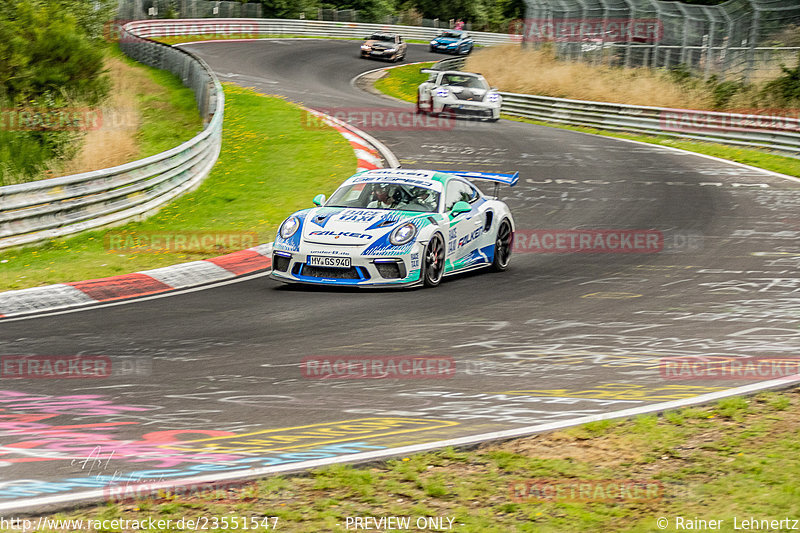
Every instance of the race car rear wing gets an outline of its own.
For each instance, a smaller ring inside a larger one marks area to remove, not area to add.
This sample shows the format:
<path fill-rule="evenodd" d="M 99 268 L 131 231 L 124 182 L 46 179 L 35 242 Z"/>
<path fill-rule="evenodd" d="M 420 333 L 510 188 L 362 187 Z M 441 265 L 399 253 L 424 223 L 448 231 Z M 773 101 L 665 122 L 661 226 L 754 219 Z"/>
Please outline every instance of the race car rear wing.
<path fill-rule="evenodd" d="M 519 176 L 519 171 L 512 174 L 494 173 L 487 172 L 465 171 L 445 171 L 439 170 L 436 172 L 451 174 L 470 179 L 476 179 L 492 181 L 502 183 L 513 187 L 518 182 Z"/>
<path fill-rule="evenodd" d="M 495 183 L 494 192 L 493 196 L 498 197 L 498 189 L 500 184 L 504 184 L 513 187 L 518 182 L 519 176 L 519 172 L 515 172 L 510 174 L 470 171 L 446 171 L 438 170 L 437 172 L 454 175 L 465 178 L 491 181 Z"/>

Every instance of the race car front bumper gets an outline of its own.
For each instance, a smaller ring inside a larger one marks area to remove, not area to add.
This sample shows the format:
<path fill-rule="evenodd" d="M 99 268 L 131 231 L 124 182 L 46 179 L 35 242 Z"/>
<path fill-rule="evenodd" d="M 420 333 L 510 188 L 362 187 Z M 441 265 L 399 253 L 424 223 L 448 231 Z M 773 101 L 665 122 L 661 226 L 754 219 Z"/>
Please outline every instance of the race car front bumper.
<path fill-rule="evenodd" d="M 420 273 L 420 264 L 424 246 L 418 243 L 409 254 L 397 255 L 365 256 L 343 252 L 342 247 L 302 246 L 300 251 L 292 251 L 274 250 L 272 260 L 272 278 L 287 283 L 302 283 L 326 285 L 361 286 L 405 286 L 418 284 L 421 280 Z M 308 256 L 339 258 L 350 258 L 350 267 L 321 266 L 309 264 Z"/>
<path fill-rule="evenodd" d="M 448 114 L 486 118 L 499 118 L 500 114 L 500 106 L 495 103 L 472 101 L 465 101 L 449 99 L 443 102 L 439 102 L 441 109 L 437 110 L 435 106 L 433 111 Z"/>

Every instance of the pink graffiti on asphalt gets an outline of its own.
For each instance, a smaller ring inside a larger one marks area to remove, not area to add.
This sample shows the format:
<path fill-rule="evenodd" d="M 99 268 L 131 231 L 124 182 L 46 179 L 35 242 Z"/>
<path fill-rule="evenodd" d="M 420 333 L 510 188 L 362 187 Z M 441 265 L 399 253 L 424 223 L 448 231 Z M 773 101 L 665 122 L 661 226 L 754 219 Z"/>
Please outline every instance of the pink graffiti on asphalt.
<path fill-rule="evenodd" d="M 169 467 L 187 463 L 213 462 L 241 458 L 241 455 L 206 453 L 186 453 L 162 447 L 166 444 L 178 444 L 182 442 L 181 435 L 212 437 L 236 435 L 227 431 L 200 429 L 157 431 L 143 434 L 140 440 L 121 440 L 112 432 L 120 426 L 138 424 L 138 422 L 105 422 L 57 425 L 42 422 L 65 414 L 80 415 L 117 415 L 124 411 L 146 411 L 155 409 L 150 407 L 115 405 L 98 395 L 52 396 L 35 396 L 12 391 L 0 391 L 0 418 L 0 430 L 7 438 L 17 436 L 25 440 L 5 443 L 0 454 L 0 460 L 12 463 L 38 461 L 73 460 L 84 457 L 109 458 L 134 463 L 151 462 L 160 467 Z M 12 412 L 34 410 L 37 412 Z M 13 455 L 24 455 L 20 459 Z"/>
<path fill-rule="evenodd" d="M 32 410 L 42 413 L 109 416 L 131 411 L 146 411 L 155 409 L 151 407 L 139 406 L 114 405 L 110 400 L 103 400 L 101 395 L 74 395 L 62 396 L 32 395 L 20 392 L 4 390 L 0 390 L 0 407 L 11 410 Z"/>

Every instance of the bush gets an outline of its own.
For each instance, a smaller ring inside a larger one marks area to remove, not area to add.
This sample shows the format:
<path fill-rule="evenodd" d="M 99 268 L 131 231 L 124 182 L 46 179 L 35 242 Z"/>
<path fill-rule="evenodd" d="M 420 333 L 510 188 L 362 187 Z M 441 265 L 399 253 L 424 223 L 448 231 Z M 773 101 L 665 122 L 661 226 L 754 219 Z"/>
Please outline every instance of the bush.
<path fill-rule="evenodd" d="M 110 16 L 107 0 L 10 0 L 0 12 L 0 105 L 6 114 L 0 126 L 0 185 L 39 173 L 51 159 L 68 157 L 75 152 L 80 135 L 59 127 L 18 127 L 5 120 L 23 110 L 43 110 L 53 111 L 66 108 L 78 108 L 96 105 L 107 95 L 111 83 L 104 71 L 104 57 L 106 48 L 102 40 L 103 17 Z"/>
<path fill-rule="evenodd" d="M 800 105 L 800 54 L 798 57 L 798 65 L 791 69 L 782 64 L 781 67 L 783 74 L 779 77 L 765 84 L 762 90 L 762 94 L 765 98 L 775 100 L 780 106 L 789 107 Z"/>

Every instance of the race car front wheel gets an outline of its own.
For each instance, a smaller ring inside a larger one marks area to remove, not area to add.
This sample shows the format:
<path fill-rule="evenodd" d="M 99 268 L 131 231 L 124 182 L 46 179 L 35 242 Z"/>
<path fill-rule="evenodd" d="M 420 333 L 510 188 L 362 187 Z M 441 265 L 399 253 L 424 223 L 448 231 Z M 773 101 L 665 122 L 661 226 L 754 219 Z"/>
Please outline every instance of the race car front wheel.
<path fill-rule="evenodd" d="M 496 271 L 504 271 L 508 268 L 513 244 L 513 233 L 509 219 L 504 219 L 498 228 L 495 242 L 494 257 L 492 265 L 492 269 Z"/>
<path fill-rule="evenodd" d="M 424 257 L 423 279 L 425 287 L 434 287 L 440 284 L 444 273 L 445 264 L 445 258 L 444 243 L 440 235 L 437 234 L 432 237 L 425 250 Z"/>

